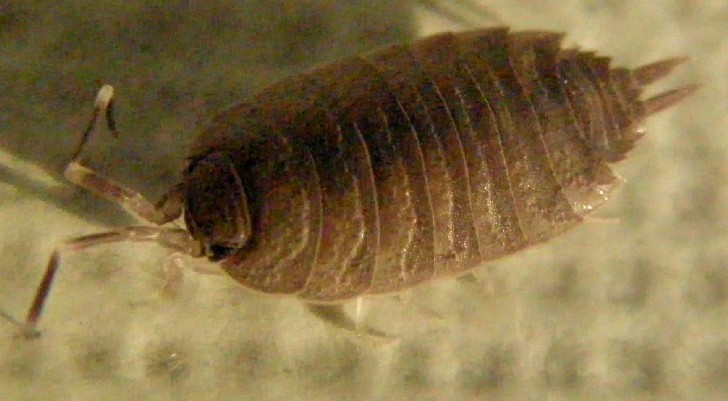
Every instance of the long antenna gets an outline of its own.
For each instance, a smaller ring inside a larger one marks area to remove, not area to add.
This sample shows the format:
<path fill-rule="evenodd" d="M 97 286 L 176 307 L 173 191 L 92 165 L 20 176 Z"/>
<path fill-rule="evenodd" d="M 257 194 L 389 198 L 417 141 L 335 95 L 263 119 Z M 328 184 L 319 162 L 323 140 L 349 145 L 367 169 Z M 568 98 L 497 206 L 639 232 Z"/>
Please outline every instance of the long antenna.
<path fill-rule="evenodd" d="M 119 137 L 113 114 L 113 97 L 114 91 L 113 87 L 105 83 L 99 90 L 96 97 L 90 121 L 83 133 L 82 137 L 71 158 L 72 162 L 78 160 L 81 154 L 86 146 L 95 127 L 99 116 L 103 112 L 105 115 L 108 128 L 114 137 Z"/>

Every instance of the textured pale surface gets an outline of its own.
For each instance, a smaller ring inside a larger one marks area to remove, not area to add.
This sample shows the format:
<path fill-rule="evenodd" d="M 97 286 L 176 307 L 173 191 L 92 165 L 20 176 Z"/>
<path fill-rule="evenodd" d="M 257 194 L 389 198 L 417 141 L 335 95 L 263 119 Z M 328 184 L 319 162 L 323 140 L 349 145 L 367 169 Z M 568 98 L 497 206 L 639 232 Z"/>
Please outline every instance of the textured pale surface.
<path fill-rule="evenodd" d="M 612 221 L 588 223 L 554 242 L 477 270 L 477 282 L 444 281 L 403 294 L 402 300 L 379 298 L 365 302 L 366 323 L 401 337 L 398 343 L 382 343 L 347 335 L 317 320 L 294 301 L 265 298 L 244 291 L 224 277 L 188 273 L 174 300 L 160 295 L 163 252 L 152 246 L 116 246 L 66 258 L 42 323 L 44 337 L 32 343 L 13 338 L 13 327 L 0 325 L 0 398 L 8 400 L 47 399 L 251 399 L 350 400 L 460 399 L 721 400 L 728 391 L 728 274 L 726 267 L 728 116 L 728 7 L 724 1 L 645 0 L 600 2 L 568 0 L 542 2 L 493 0 L 487 3 L 513 28 L 540 28 L 568 32 L 567 41 L 614 56 L 619 64 L 635 66 L 673 55 L 688 54 L 694 61 L 663 87 L 702 81 L 704 89 L 685 103 L 647 121 L 648 134 L 618 170 L 628 183 L 598 215 Z M 108 11 L 96 1 L 39 13 L 9 6 L 0 7 L 3 16 L 14 14 L 21 23 L 0 17 L 3 55 L 0 59 L 0 143 L 23 158 L 0 152 L 0 252 L 4 257 L 0 278 L 0 307 L 20 316 L 25 311 L 55 241 L 103 228 L 113 207 L 99 203 L 94 224 L 74 214 L 82 205 L 97 204 L 80 197 L 22 160 L 38 162 L 57 175 L 93 100 L 93 79 L 105 80 L 117 87 L 120 130 L 127 136 L 118 142 L 100 134 L 91 149 L 93 166 L 156 196 L 181 162 L 173 147 L 155 146 L 192 133 L 207 114 L 246 91 L 296 67 L 271 67 L 288 60 L 298 64 L 349 52 L 357 36 L 343 34 L 347 14 L 326 9 L 315 12 L 302 5 L 288 13 L 250 11 L 244 44 L 222 20 L 213 25 L 228 36 L 187 23 L 191 35 L 177 25 L 180 10 L 160 18 L 150 9 L 134 6 Z M 368 17 L 378 24 L 396 23 L 406 17 L 379 0 Z M 245 46 L 251 67 L 243 74 L 224 54 L 237 46 Z M 458 28 L 430 15 L 423 15 L 425 33 Z M 264 25 L 262 17 L 297 24 L 285 34 Z M 10 40 L 11 31 L 26 34 L 26 44 Z M 177 26 L 178 31 L 159 40 L 155 35 Z M 267 36 L 279 41 L 267 49 Z M 318 44 L 301 49 L 306 39 Z M 345 19 L 340 25 L 326 19 Z"/>

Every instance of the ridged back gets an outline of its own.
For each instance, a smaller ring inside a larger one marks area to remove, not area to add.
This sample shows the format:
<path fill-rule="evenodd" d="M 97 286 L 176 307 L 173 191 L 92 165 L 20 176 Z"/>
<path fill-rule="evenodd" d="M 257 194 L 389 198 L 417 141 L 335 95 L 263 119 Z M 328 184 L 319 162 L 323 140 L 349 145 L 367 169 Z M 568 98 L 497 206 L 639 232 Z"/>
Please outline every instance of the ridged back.
<path fill-rule="evenodd" d="M 293 294 L 312 302 L 332 302 L 362 295 L 397 291 L 434 278 L 460 274 L 481 263 L 547 240 L 575 225 L 608 198 L 619 183 L 606 163 L 622 159 L 641 134 L 635 127 L 648 114 L 640 98 L 640 86 L 628 69 L 610 69 L 608 60 L 585 52 L 561 49 L 561 34 L 541 32 L 508 33 L 504 28 L 457 34 L 441 34 L 410 45 L 395 46 L 341 62 L 286 80 L 221 114 L 196 146 L 193 155 L 221 149 L 229 153 L 245 183 L 254 222 L 253 242 L 223 264 L 230 275 L 245 285 L 264 292 Z"/>

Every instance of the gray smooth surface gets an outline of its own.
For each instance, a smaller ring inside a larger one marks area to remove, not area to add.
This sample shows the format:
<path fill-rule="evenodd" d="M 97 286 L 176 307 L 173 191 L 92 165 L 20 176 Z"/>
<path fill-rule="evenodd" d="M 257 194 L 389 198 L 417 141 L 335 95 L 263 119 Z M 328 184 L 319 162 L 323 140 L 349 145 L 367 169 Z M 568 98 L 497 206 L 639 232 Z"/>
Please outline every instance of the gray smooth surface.
<path fill-rule="evenodd" d="M 187 272 L 175 298 L 163 296 L 161 266 L 166 252 L 150 245 L 117 245 L 66 257 L 41 324 L 42 338 L 30 342 L 14 337 L 14 328 L 0 321 L 0 400 L 252 399 L 257 400 L 652 400 L 723 400 L 728 392 L 728 246 L 728 4 L 723 0 L 692 2 L 677 0 L 588 1 L 584 0 L 490 1 L 486 4 L 515 29 L 547 29 L 568 32 L 567 42 L 613 56 L 617 64 L 635 66 L 673 55 L 688 55 L 694 60 L 659 89 L 698 81 L 705 86 L 694 98 L 647 121 L 648 135 L 617 170 L 627 181 L 622 191 L 596 215 L 608 221 L 586 224 L 555 241 L 477 270 L 475 282 L 445 281 L 415 289 L 397 298 L 378 298 L 365 301 L 365 323 L 400 337 L 389 343 L 345 334 L 319 321 L 294 300 L 269 298 L 249 293 L 225 277 Z M 409 14 L 410 2 L 381 1 L 288 1 L 283 11 L 271 2 L 155 2 L 136 2 L 70 1 L 51 7 L 35 2 L 0 2 L 0 256 L 0 309 L 23 316 L 54 245 L 62 239 L 132 222 L 113 206 L 84 195 L 57 179 L 89 114 L 97 80 L 116 86 L 120 140 L 112 140 L 102 129 L 87 153 L 90 165 L 156 199 L 182 166 L 184 145 L 213 111 L 277 78 L 322 61 L 354 53 L 374 45 L 459 27 L 424 11 Z M 92 207 L 89 219 L 79 214 Z"/>

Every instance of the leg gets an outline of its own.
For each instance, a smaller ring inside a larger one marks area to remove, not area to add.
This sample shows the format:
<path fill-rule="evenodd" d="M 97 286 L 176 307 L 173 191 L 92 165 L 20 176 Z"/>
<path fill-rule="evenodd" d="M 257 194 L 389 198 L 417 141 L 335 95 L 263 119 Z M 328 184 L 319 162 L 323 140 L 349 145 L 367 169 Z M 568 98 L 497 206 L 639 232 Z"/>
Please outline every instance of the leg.
<path fill-rule="evenodd" d="M 166 248 L 196 256 L 201 256 L 202 251 L 198 243 L 192 239 L 188 232 L 182 229 L 138 226 L 131 226 L 112 231 L 88 235 L 75 238 L 66 241 L 55 249 L 51 256 L 44 275 L 39 285 L 34 299 L 27 313 L 25 322 L 20 322 L 4 312 L 0 312 L 1 317 L 20 327 L 22 335 L 29 337 L 35 337 L 40 334 L 36 327 L 51 288 L 52 283 L 59 266 L 61 255 L 65 252 L 72 252 L 104 244 L 114 243 L 126 241 L 139 242 L 155 242 Z"/>
<path fill-rule="evenodd" d="M 361 335 L 362 334 L 375 338 L 390 340 L 394 338 L 376 329 L 366 328 L 362 329 L 359 325 L 346 315 L 341 305 L 335 304 L 330 305 L 306 304 L 307 308 L 316 316 L 330 324 L 338 328 Z"/>
<path fill-rule="evenodd" d="M 215 275 L 225 275 L 224 271 L 217 266 L 201 265 L 194 263 L 194 261 L 184 260 L 189 254 L 178 252 L 174 252 L 165 259 L 162 266 L 164 285 L 161 290 L 162 294 L 167 297 L 174 298 L 179 294 L 184 278 L 183 271 L 187 269 L 200 274 Z"/>
<path fill-rule="evenodd" d="M 457 277 L 456 280 L 461 283 L 477 283 L 477 279 L 474 274 L 470 273 L 465 274 Z"/>
<path fill-rule="evenodd" d="M 488 21 L 495 24 L 503 25 L 504 23 L 500 15 L 491 8 L 472 0 L 466 0 L 458 2 L 450 2 L 439 0 L 419 0 L 417 3 L 422 7 L 426 9 L 442 16 L 453 23 L 460 24 L 467 28 L 478 28 L 482 27 L 483 22 Z"/>

